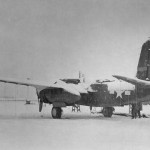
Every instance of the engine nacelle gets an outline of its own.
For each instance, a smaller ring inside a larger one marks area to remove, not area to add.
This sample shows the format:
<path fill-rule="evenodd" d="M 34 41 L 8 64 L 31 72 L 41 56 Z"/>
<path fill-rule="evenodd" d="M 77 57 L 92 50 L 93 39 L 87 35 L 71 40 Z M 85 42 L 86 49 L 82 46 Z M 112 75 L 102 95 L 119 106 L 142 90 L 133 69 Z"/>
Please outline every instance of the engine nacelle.
<path fill-rule="evenodd" d="M 66 104 L 63 102 L 53 102 L 53 107 L 66 107 Z"/>

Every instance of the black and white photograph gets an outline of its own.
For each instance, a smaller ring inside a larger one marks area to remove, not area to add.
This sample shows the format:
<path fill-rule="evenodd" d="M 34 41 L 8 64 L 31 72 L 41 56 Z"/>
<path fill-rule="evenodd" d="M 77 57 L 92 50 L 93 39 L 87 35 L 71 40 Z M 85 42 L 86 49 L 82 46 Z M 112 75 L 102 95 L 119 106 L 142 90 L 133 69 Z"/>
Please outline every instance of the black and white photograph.
<path fill-rule="evenodd" d="M 0 0 L 0 150 L 150 150 L 150 0 Z"/>

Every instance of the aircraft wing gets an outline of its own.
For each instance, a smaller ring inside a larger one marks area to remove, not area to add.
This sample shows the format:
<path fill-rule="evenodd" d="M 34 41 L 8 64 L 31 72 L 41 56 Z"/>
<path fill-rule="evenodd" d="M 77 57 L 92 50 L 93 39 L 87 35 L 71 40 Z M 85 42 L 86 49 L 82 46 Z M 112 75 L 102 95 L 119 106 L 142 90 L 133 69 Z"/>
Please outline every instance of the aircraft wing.
<path fill-rule="evenodd" d="M 131 78 L 123 76 L 115 75 L 112 76 L 118 79 L 122 79 L 121 80 L 125 81 L 134 85 L 140 85 L 144 87 L 145 88 L 150 88 L 150 81 L 147 81 L 135 78 Z"/>
<path fill-rule="evenodd" d="M 59 81 L 53 84 L 52 84 L 45 82 L 31 81 L 32 80 L 26 81 L 22 81 L 14 79 L 6 78 L 1 78 L 0 76 L 0 82 L 9 83 L 21 85 L 30 86 L 35 87 L 38 92 L 39 92 L 44 89 L 49 88 L 53 89 L 54 88 L 60 88 L 70 93 L 75 95 L 80 96 L 80 93 L 76 90 L 73 88 L 72 88 L 64 82 L 59 80 Z"/>

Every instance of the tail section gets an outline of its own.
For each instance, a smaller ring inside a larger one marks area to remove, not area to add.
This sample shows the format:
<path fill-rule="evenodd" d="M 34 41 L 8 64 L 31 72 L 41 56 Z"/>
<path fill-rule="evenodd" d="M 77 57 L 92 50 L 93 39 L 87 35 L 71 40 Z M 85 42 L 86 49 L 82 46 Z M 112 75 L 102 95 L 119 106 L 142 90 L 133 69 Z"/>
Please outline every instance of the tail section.
<path fill-rule="evenodd" d="M 139 79 L 146 80 L 150 80 L 150 40 L 149 40 L 145 42 L 142 46 L 141 52 L 138 64 L 136 77 Z"/>

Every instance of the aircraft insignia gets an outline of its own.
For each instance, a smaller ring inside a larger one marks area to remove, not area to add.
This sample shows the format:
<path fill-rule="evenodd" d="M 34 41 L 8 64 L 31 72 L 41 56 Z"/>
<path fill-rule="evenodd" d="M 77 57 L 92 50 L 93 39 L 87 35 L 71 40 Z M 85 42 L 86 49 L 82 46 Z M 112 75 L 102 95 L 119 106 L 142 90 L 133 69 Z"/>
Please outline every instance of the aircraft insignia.
<path fill-rule="evenodd" d="M 120 91 L 117 90 L 116 92 L 117 94 L 116 98 L 120 97 L 121 99 L 122 97 L 122 95 L 123 91 L 119 90 Z"/>

